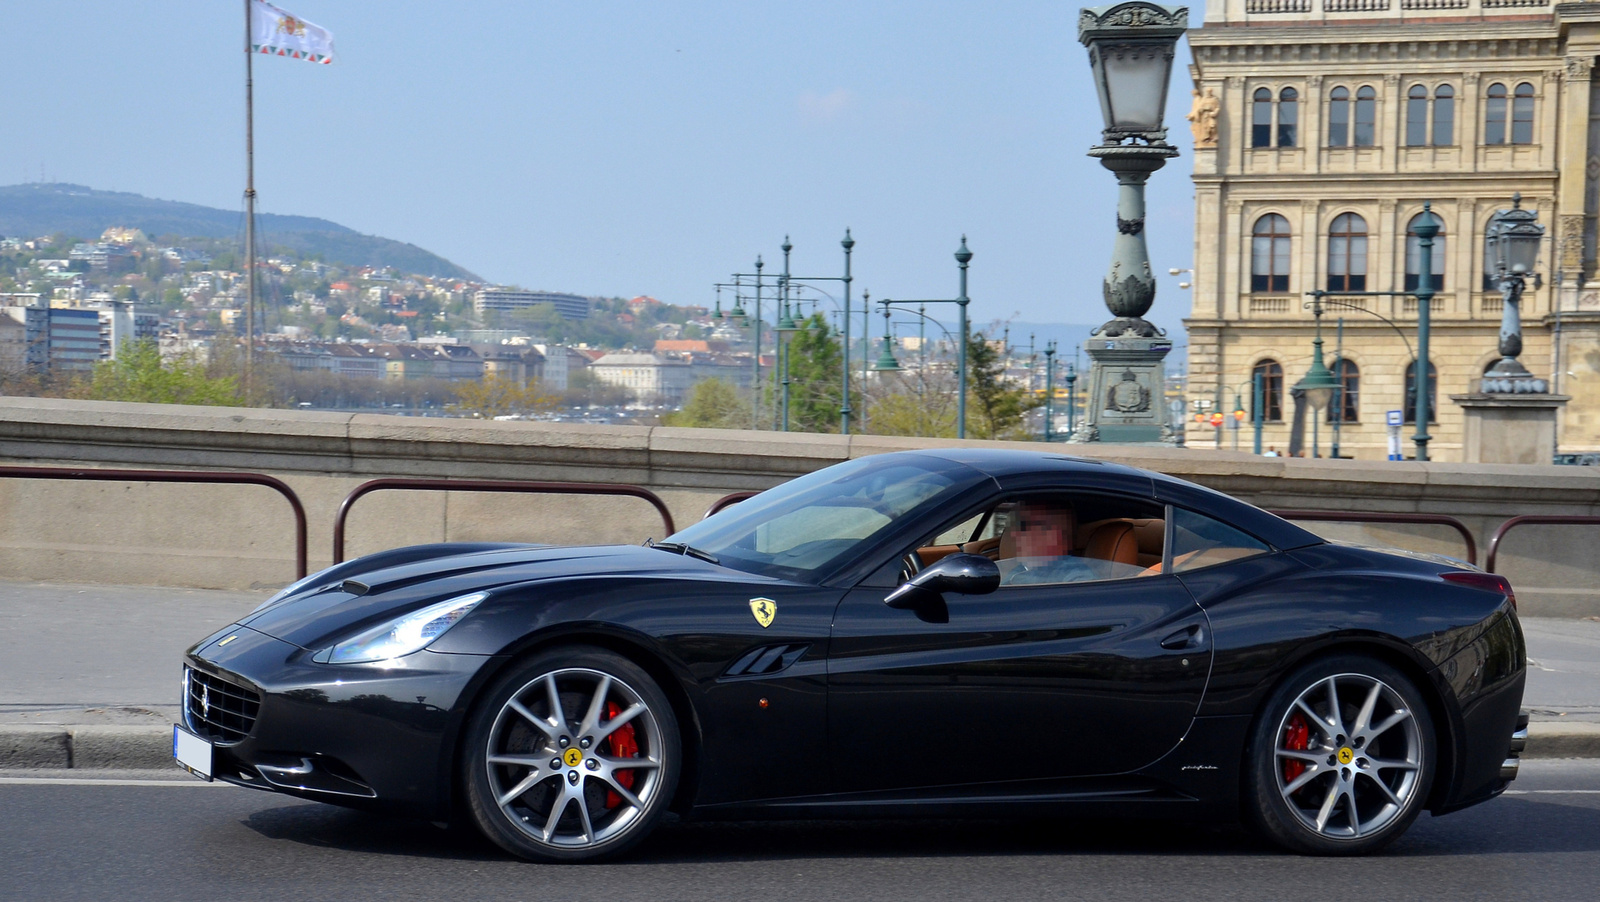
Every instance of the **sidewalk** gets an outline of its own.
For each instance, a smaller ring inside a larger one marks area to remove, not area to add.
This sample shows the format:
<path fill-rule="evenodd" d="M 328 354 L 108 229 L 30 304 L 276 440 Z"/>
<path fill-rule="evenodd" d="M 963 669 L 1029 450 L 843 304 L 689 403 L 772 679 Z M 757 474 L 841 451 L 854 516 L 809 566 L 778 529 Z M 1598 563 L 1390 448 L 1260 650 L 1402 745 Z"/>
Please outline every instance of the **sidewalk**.
<path fill-rule="evenodd" d="M 188 646 L 247 613 L 267 597 L 267 593 L 31 583 L 0 581 L 0 768 L 171 767 L 171 725 L 179 711 L 181 654 Z M 1529 649 L 1529 676 L 1524 706 L 1533 716 L 1527 757 L 1600 757 L 1600 621 L 1530 618 L 1522 620 Z"/>

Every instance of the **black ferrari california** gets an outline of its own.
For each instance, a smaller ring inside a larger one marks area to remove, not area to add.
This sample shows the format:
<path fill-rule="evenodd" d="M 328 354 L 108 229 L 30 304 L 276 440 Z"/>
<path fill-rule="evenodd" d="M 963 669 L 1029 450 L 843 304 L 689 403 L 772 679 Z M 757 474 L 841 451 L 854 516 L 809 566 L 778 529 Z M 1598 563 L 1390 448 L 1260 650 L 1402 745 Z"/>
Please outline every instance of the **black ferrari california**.
<path fill-rule="evenodd" d="M 1182 480 L 1098 460 L 1016 450 L 898 452 L 853 460 L 784 483 L 663 540 L 639 546 L 430 545 L 391 550 L 340 564 L 300 581 L 186 652 L 183 718 L 173 737 L 176 760 L 198 776 L 327 802 L 474 825 L 506 851 L 535 860 L 581 860 L 616 854 L 642 840 L 669 810 L 685 818 L 949 817 L 1006 815 L 1241 820 L 1286 849 L 1323 854 L 1367 853 L 1395 840 L 1424 809 L 1440 815 L 1496 797 L 1514 776 L 1526 734 L 1524 644 L 1509 583 L 1449 558 L 1334 544 L 1253 506 Z"/>

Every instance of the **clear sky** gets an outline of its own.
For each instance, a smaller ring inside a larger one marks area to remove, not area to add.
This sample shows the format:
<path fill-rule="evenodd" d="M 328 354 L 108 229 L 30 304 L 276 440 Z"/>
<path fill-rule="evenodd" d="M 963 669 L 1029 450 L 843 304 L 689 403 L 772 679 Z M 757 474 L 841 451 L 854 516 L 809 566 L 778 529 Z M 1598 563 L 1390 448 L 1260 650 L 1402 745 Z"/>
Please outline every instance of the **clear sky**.
<path fill-rule="evenodd" d="M 339 59 L 331 67 L 279 58 L 256 58 L 256 177 L 262 211 L 320 216 L 365 232 L 416 243 L 495 281 L 595 295 L 648 294 L 673 303 L 712 303 L 712 284 L 763 255 L 772 273 L 790 234 L 796 274 L 838 275 L 843 230 L 854 230 L 856 286 L 881 297 L 951 297 L 957 289 L 953 252 L 964 232 L 975 255 L 969 280 L 976 323 L 1014 315 L 1029 322 L 1097 323 L 1109 318 L 1099 295 L 1114 233 L 1115 178 L 1083 153 L 1098 140 L 1100 121 L 1086 54 L 1076 37 L 1078 4 L 1042 0 L 776 3 L 768 0 L 586 3 L 281 0 L 278 5 L 334 32 Z M 243 205 L 243 0 L 9 2 L 4 6 L 6 89 L 0 93 L 0 184 L 47 179 L 227 208 Z M 1151 319 L 1176 332 L 1190 300 L 1167 269 L 1191 266 L 1193 225 L 1186 44 L 1180 44 L 1166 121 L 1183 154 L 1150 180 L 1148 237 L 1160 287 Z"/>

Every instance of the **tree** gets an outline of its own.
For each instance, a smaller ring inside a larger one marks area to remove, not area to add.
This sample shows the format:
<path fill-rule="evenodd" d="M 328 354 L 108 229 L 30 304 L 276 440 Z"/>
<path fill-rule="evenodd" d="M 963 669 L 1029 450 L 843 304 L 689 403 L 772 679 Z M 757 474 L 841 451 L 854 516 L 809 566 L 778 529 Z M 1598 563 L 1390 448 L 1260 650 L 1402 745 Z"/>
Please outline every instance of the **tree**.
<path fill-rule="evenodd" d="M 972 333 L 968 343 L 968 404 L 967 431 L 970 438 L 1025 440 L 1029 438 L 1022 425 L 1024 414 L 1042 402 L 1023 387 L 1011 386 L 1005 379 L 1005 362 L 1000 352 L 989 344 L 982 332 Z"/>
<path fill-rule="evenodd" d="M 734 385 L 720 378 L 708 378 L 695 383 L 688 399 L 681 410 L 670 413 L 662 417 L 662 424 L 669 426 L 746 429 L 750 426 L 750 400 L 742 396 Z"/>
<path fill-rule="evenodd" d="M 956 438 L 956 412 L 953 368 L 924 367 L 895 374 L 882 374 L 876 388 L 869 397 L 867 426 L 871 434 L 947 438 Z"/>
<path fill-rule="evenodd" d="M 546 392 L 535 382 L 520 383 L 515 380 L 502 378 L 499 374 L 491 372 L 479 380 L 458 382 L 455 386 L 456 403 L 451 408 L 487 420 L 506 415 L 552 409 L 559 402 L 556 395 Z"/>
<path fill-rule="evenodd" d="M 69 393 L 73 397 L 95 400 L 224 406 L 244 406 L 237 378 L 232 376 L 214 377 L 208 375 L 205 365 L 188 358 L 163 360 L 156 342 L 147 339 L 123 345 L 114 359 L 97 364 L 89 377 L 75 385 Z"/>
<path fill-rule="evenodd" d="M 820 433 L 835 433 L 839 431 L 842 393 L 842 351 L 838 338 L 821 314 L 814 314 L 801 323 L 801 330 L 795 334 L 788 348 L 788 366 L 790 381 L 789 421 L 791 430 Z"/>

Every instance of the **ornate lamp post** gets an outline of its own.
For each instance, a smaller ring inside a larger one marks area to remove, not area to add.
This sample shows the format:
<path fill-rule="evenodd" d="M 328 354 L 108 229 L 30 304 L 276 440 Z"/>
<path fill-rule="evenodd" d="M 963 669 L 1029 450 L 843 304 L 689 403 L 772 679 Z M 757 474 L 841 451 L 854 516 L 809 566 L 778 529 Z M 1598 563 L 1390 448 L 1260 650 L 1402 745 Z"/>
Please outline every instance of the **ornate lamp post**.
<path fill-rule="evenodd" d="M 1118 178 L 1117 234 L 1110 268 L 1103 285 L 1104 299 L 1114 318 L 1093 332 L 1086 346 L 1092 360 L 1088 412 L 1072 441 L 1174 442 L 1164 398 L 1163 359 L 1173 346 L 1163 332 L 1142 318 L 1152 305 L 1156 288 L 1144 236 L 1144 187 L 1148 177 L 1178 153 L 1168 142 L 1162 123 L 1176 44 L 1187 28 L 1188 9 L 1138 1 L 1080 10 L 1079 37 L 1088 50 L 1104 121 L 1103 143 L 1088 151 Z"/>
<path fill-rule="evenodd" d="M 1527 280 L 1532 277 L 1537 287 L 1540 277 L 1535 273 L 1544 230 L 1535 211 L 1522 210 L 1520 194 L 1513 196 L 1513 209 L 1497 211 L 1486 231 L 1486 258 L 1499 282 L 1504 304 L 1499 339 L 1500 358 L 1485 374 L 1477 392 L 1450 397 L 1464 412 L 1463 461 L 1470 463 L 1517 463 L 1550 464 L 1557 449 L 1557 419 L 1570 396 L 1551 393 L 1549 381 L 1534 376 L 1516 359 L 1522 350 L 1520 301 Z"/>
<path fill-rule="evenodd" d="M 1538 213 L 1521 209 L 1521 194 L 1513 194 L 1513 209 L 1497 211 L 1486 229 L 1486 249 L 1503 297 L 1503 312 L 1499 340 L 1499 353 L 1503 356 L 1485 374 L 1481 388 L 1485 393 L 1548 393 L 1548 381 L 1536 378 L 1517 358 L 1522 351 L 1520 302 L 1527 278 L 1534 272 L 1545 227 L 1537 222 Z"/>

